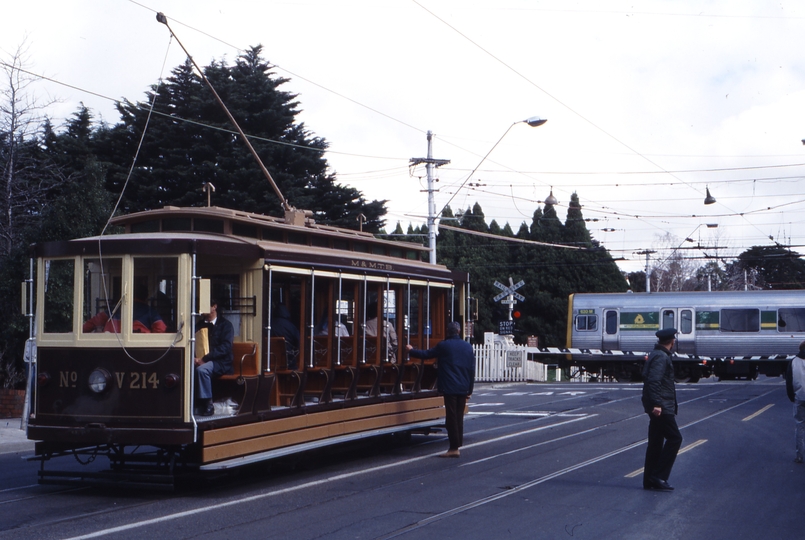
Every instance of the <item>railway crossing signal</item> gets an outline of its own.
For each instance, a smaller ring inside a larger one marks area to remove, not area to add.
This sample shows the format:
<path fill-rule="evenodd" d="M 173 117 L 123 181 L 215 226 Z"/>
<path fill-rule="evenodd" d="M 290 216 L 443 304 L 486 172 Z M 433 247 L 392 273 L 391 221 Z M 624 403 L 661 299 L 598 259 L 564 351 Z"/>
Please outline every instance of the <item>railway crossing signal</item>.
<path fill-rule="evenodd" d="M 525 301 L 525 297 L 516 291 L 526 283 L 522 280 L 515 284 L 510 276 L 509 281 L 509 285 L 506 285 L 497 281 L 494 282 L 494 286 L 503 291 L 493 298 L 494 303 L 499 301 L 503 304 L 508 306 L 508 321 L 512 321 L 512 313 L 514 304 Z"/>

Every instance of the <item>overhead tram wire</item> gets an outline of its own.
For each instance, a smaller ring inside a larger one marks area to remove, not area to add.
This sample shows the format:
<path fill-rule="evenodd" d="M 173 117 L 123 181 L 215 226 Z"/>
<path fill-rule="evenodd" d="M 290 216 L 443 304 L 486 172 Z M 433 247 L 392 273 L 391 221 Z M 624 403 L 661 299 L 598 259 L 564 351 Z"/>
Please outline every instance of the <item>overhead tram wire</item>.
<path fill-rule="evenodd" d="M 698 192 L 696 188 L 679 178 L 651 159 L 646 155 L 641 153 L 580 113 L 561 100 L 538 85 L 512 66 L 508 64 L 442 18 L 424 6 L 417 0 L 410 0 L 415 4 L 443 24 L 458 34 L 467 41 L 530 85 L 538 90 L 579 118 L 590 125 L 628 150 L 646 161 L 661 170 Z M 746 220 L 750 225 L 754 225 Z M 772 238 L 772 242 L 776 243 Z"/>

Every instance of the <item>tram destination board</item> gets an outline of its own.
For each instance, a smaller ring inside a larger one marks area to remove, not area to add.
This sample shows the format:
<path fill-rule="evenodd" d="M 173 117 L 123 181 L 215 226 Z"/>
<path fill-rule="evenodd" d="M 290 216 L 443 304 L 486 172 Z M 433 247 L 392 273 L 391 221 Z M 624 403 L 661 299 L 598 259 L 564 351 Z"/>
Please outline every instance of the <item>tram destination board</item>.
<path fill-rule="evenodd" d="M 515 325 L 515 321 L 499 321 L 499 335 L 513 335 Z"/>

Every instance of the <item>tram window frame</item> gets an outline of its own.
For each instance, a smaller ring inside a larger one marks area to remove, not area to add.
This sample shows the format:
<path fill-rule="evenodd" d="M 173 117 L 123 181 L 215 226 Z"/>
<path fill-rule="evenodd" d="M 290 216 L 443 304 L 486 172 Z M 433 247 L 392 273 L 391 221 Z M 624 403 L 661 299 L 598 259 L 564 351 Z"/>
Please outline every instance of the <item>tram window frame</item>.
<path fill-rule="evenodd" d="M 123 269 L 123 259 L 119 257 L 104 257 L 102 261 L 99 257 L 85 257 L 82 261 L 83 296 L 82 317 L 83 325 L 90 321 L 104 324 L 96 324 L 93 329 L 87 329 L 85 333 L 103 333 L 105 324 L 105 317 L 99 317 L 100 312 L 104 312 L 110 317 L 115 308 L 122 309 L 118 304 L 121 297 Z M 101 284 L 103 280 L 107 281 L 105 285 Z M 102 266 L 103 274 L 99 273 Z M 94 271 L 97 264 L 97 273 Z"/>
<path fill-rule="evenodd" d="M 131 262 L 132 292 L 136 291 L 138 282 L 145 282 L 148 296 L 144 299 L 150 309 L 156 312 L 162 320 L 166 327 L 164 334 L 175 334 L 177 330 L 179 317 L 178 312 L 179 301 L 178 294 L 180 279 L 180 266 L 179 257 L 174 255 L 160 256 L 147 255 L 149 256 L 133 256 Z M 134 327 L 134 303 L 137 299 L 132 296 L 131 301 L 127 301 L 124 307 L 127 317 L 120 317 L 124 321 L 129 320 L 130 328 L 134 329 L 133 335 L 141 334 Z M 159 292 L 165 297 L 160 301 Z M 168 292 L 172 292 L 174 296 L 170 297 Z"/>
<path fill-rule="evenodd" d="M 720 331 L 724 333 L 760 333 L 760 310 L 757 308 L 726 308 L 720 310 Z"/>
<path fill-rule="evenodd" d="M 583 315 L 576 315 L 576 330 L 584 332 L 585 331 L 596 331 L 598 327 L 598 314 L 587 314 Z"/>
<path fill-rule="evenodd" d="M 805 308 L 778 308 L 777 317 L 777 332 L 793 333 L 805 332 Z"/>
<path fill-rule="evenodd" d="M 68 259 L 49 259 L 44 262 L 45 270 L 43 274 L 44 294 L 43 325 L 43 334 L 70 334 L 74 332 L 75 312 L 75 268 L 76 262 L 74 258 Z"/>

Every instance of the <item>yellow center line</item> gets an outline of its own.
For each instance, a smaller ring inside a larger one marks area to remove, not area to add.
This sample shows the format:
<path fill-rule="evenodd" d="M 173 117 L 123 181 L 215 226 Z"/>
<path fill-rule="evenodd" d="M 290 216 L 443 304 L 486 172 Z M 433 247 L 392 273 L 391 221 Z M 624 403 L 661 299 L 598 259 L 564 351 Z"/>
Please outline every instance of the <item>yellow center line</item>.
<path fill-rule="evenodd" d="M 741 421 L 748 421 L 758 416 L 769 409 L 774 406 L 774 404 L 770 404 L 756 412 L 751 415 L 746 417 Z"/>
<path fill-rule="evenodd" d="M 678 456 L 690 450 L 707 442 L 707 439 L 700 439 L 681 449 L 678 453 Z M 639 475 L 643 474 L 644 469 L 640 468 L 626 475 L 625 474 L 625 478 L 633 478 Z"/>

